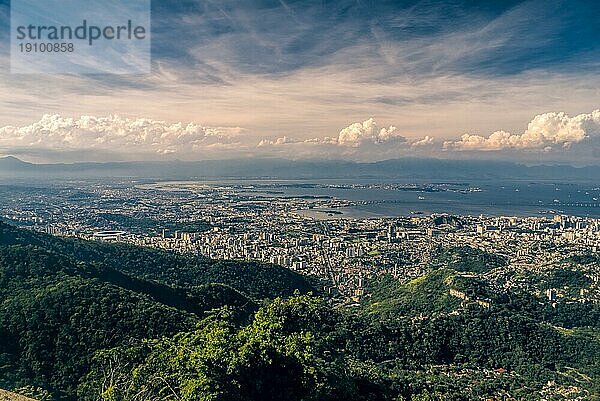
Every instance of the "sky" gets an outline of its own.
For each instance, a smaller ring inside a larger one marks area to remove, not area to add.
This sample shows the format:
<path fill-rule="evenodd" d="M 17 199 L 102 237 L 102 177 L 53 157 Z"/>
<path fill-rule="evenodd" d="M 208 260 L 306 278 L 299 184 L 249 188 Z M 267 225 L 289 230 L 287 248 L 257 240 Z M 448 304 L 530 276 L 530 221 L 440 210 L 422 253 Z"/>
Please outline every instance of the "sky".
<path fill-rule="evenodd" d="M 0 2 L 0 155 L 13 155 L 29 161 L 52 162 L 185 159 L 190 160 L 264 157 L 308 159 L 384 160 L 409 156 L 460 159 L 499 159 L 531 163 L 566 162 L 573 164 L 600 164 L 600 13 L 600 2 L 592 0 L 547 1 L 315 1 L 267 0 L 153 1 L 151 12 L 151 74 L 122 75 L 10 74 L 10 6 L 6 0 Z"/>

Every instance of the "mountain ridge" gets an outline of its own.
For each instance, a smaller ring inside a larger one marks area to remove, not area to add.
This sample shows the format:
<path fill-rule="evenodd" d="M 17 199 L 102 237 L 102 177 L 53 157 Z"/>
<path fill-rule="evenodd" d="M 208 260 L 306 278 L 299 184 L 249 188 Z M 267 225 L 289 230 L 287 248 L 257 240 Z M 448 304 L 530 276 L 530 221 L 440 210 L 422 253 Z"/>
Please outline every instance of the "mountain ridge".
<path fill-rule="evenodd" d="M 178 160 L 168 161 L 81 162 L 77 163 L 37 164 L 26 162 L 12 156 L 0 158 L 0 178 L 55 178 L 59 179 L 78 178 L 114 178 L 167 179 L 213 179 L 217 178 L 244 179 L 341 179 L 352 178 L 375 179 L 404 179 L 437 180 L 441 179 L 460 180 L 526 179 L 545 180 L 593 180 L 600 175 L 600 166 L 588 166 L 578 167 L 562 164 L 552 164 L 528 165 L 505 161 L 459 160 L 412 158 L 391 159 L 373 162 L 361 162 L 342 160 L 302 160 L 270 159 L 252 159 L 185 161 Z"/>

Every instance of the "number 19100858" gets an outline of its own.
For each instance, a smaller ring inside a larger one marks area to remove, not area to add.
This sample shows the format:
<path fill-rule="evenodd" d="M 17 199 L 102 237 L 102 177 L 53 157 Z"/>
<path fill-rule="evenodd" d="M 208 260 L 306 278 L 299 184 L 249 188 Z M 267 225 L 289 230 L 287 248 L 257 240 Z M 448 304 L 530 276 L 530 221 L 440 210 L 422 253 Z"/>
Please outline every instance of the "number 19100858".
<path fill-rule="evenodd" d="M 22 53 L 71 53 L 75 51 L 74 44 L 72 43 L 39 43 L 35 42 L 33 43 L 20 43 L 19 48 Z"/>

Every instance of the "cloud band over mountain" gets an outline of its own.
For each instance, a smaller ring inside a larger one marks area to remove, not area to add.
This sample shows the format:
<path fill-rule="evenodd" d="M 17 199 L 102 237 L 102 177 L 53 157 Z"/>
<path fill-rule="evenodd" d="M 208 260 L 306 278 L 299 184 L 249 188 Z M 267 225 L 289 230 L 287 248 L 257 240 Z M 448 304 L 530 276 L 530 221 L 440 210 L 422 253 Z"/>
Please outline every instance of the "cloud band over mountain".
<path fill-rule="evenodd" d="M 118 154 L 136 154 L 145 159 L 160 157 L 181 157 L 189 159 L 202 159 L 208 157 L 233 157 L 242 154 L 299 158 L 319 156 L 324 157 L 358 158 L 364 160 L 378 160 L 415 154 L 419 155 L 461 153 L 494 152 L 498 153 L 509 152 L 568 153 L 576 144 L 594 143 L 600 136 L 600 108 L 589 113 L 571 117 L 563 112 L 551 112 L 538 115 L 533 118 L 522 133 L 516 134 L 499 129 L 488 136 L 466 134 L 455 140 L 443 140 L 429 135 L 419 138 L 411 138 L 401 134 L 394 125 L 379 127 L 375 119 L 371 117 L 361 122 L 351 123 L 333 136 L 299 138 L 288 135 L 256 141 L 256 133 L 247 135 L 245 129 L 238 127 L 208 127 L 195 122 L 168 122 L 144 118 L 132 119 L 113 115 L 105 117 L 84 116 L 73 118 L 56 115 L 44 115 L 39 121 L 23 126 L 5 126 L 0 128 L 0 154 L 24 154 L 28 148 L 37 152 L 52 151 L 94 152 L 103 151 Z"/>

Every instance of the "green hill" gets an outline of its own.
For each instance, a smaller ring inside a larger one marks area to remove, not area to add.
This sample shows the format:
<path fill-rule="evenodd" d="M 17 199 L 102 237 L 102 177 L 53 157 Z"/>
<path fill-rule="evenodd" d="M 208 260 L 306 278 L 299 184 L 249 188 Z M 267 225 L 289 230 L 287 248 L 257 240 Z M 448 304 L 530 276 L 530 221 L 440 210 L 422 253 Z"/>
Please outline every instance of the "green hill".
<path fill-rule="evenodd" d="M 405 283 L 401 283 L 390 275 L 383 275 L 369 283 L 368 290 L 371 297 L 365 299 L 366 310 L 371 313 L 382 314 L 386 316 L 393 315 L 411 315 L 428 314 L 438 312 L 452 312 L 460 303 L 460 299 L 450 295 L 451 284 L 457 272 L 441 269 Z"/>
<path fill-rule="evenodd" d="M 87 371 L 95 351 L 125 344 L 137 339 L 158 338 L 192 328 L 207 311 L 227 306 L 233 308 L 236 321 L 243 322 L 257 309 L 256 299 L 290 295 L 296 290 L 303 292 L 314 291 L 308 281 L 293 273 L 274 266 L 264 266 L 254 263 L 224 263 L 135 247 L 57 238 L 19 229 L 0 222 L 0 387 L 11 388 L 27 385 L 42 387 L 62 397 L 73 397 L 78 383 Z"/>
<path fill-rule="evenodd" d="M 77 383 L 87 369 L 94 351 L 124 343 L 133 338 L 150 338 L 165 335 L 193 327 L 198 318 L 190 313 L 159 302 L 146 294 L 132 291 L 97 278 L 90 278 L 72 272 L 79 267 L 71 261 L 32 247 L 16 246 L 0 250 L 0 386 L 7 388 L 25 385 L 36 385 L 61 394 L 73 394 Z"/>
<path fill-rule="evenodd" d="M 450 247 L 439 250 L 433 263 L 435 265 L 452 269 L 461 272 L 486 273 L 491 270 L 499 267 L 506 266 L 507 262 L 506 258 L 500 255 L 493 254 L 476 248 L 465 246 L 459 247 Z"/>
<path fill-rule="evenodd" d="M 158 282 L 170 286 L 187 288 L 217 283 L 226 285 L 254 299 L 273 298 L 277 296 L 290 296 L 297 290 L 302 293 L 319 292 L 306 278 L 288 270 L 276 266 L 260 264 L 255 262 L 221 261 L 211 260 L 204 257 L 185 255 L 122 244 L 112 244 L 93 241 L 86 241 L 70 238 L 58 238 L 47 235 L 15 228 L 0 222 L 0 246 L 13 245 L 35 245 L 47 251 L 70 258 L 77 261 L 90 263 L 106 270 L 116 270 L 135 278 Z"/>

